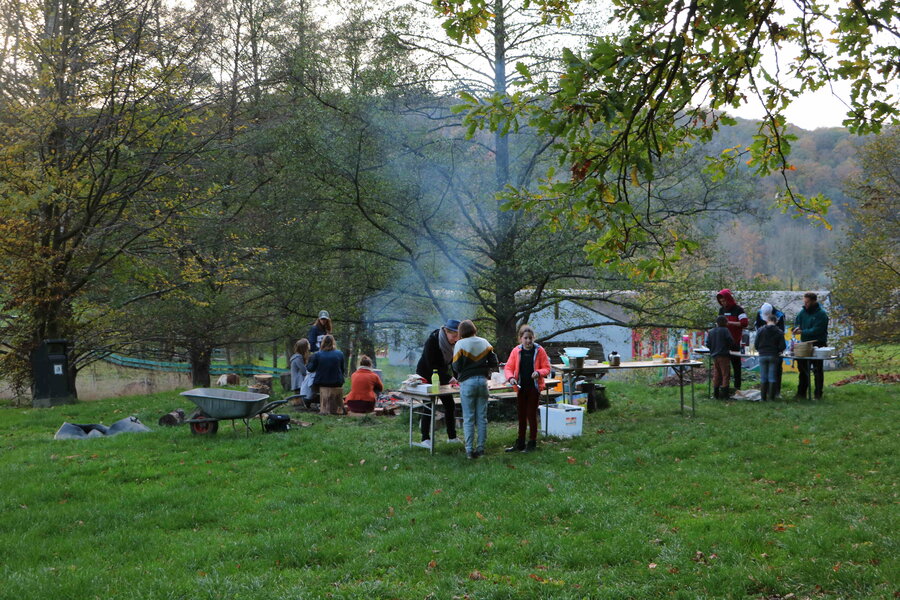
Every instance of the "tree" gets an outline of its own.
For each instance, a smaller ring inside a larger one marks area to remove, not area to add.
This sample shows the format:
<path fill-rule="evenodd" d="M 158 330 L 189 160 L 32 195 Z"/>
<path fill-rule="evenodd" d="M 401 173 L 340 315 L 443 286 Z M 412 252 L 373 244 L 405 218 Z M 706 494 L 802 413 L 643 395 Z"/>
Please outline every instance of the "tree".
<path fill-rule="evenodd" d="M 900 128 L 895 127 L 868 141 L 859 152 L 858 157 L 862 167 L 862 173 L 848 182 L 848 191 L 858 204 L 849 210 L 851 218 L 846 239 L 834 250 L 830 272 L 833 283 L 832 290 L 837 310 L 848 318 L 853 326 L 852 341 L 887 348 L 900 343 L 900 233 Z M 896 366 L 895 360 L 889 360 L 875 366 L 875 370 Z M 896 359 L 896 349 L 890 358 Z"/>
<path fill-rule="evenodd" d="M 513 206 L 556 213 L 582 211 L 592 217 L 585 222 L 597 238 L 590 251 L 595 261 L 617 263 L 630 270 L 636 261 L 641 272 L 654 273 L 695 248 L 691 241 L 668 233 L 665 223 L 647 217 L 642 202 L 634 202 L 652 188 L 659 160 L 698 142 L 707 142 L 721 125 L 735 123 L 724 111 L 750 101 L 759 102 L 767 112 L 751 145 L 731 148 L 710 159 L 708 171 L 722 177 L 723 170 L 745 159 L 759 176 L 778 170 L 783 176 L 793 168 L 788 159 L 791 139 L 782 110 L 803 91 L 817 89 L 839 80 L 853 84 L 845 125 L 858 134 L 875 132 L 898 117 L 896 86 L 900 54 L 898 14 L 894 0 L 840 4 L 799 0 L 799 15 L 788 14 L 789 8 L 772 0 L 698 0 L 671 2 L 664 0 L 628 0 L 618 3 L 614 15 L 627 29 L 622 37 L 597 37 L 584 52 L 565 51 L 565 76 L 553 80 L 530 73 L 526 65 L 518 67 L 525 77 L 525 91 L 484 101 L 468 98 L 470 126 L 514 130 L 524 122 L 559 139 L 560 163 L 574 171 L 570 180 L 551 172 L 539 193 L 517 190 Z M 474 35 L 492 21 L 492 3 L 482 0 L 435 0 L 436 9 L 447 16 L 445 28 L 456 41 Z M 778 204 L 822 222 L 829 203 L 823 196 L 803 197 L 786 186 Z M 574 4 L 565 0 L 538 0 L 544 19 L 566 21 Z M 650 241 L 658 248 L 651 257 L 632 254 L 633 245 Z M 767 52 L 775 56 L 774 64 L 766 59 Z"/>
<path fill-rule="evenodd" d="M 202 15 L 166 9 L 160 0 L 115 0 L 108 2 L 65 0 L 32 1 L 0 0 L 4 39 L 0 59 L 0 183 L 2 235 L 0 251 L 3 311 L 2 336 L 15 350 L 3 358 L 0 370 L 23 389 L 30 379 L 29 351 L 44 338 L 68 338 L 74 341 L 69 373 L 73 390 L 79 368 L 109 351 L 108 304 L 88 301 L 89 292 L 105 287 L 111 266 L 137 242 L 196 201 L 193 188 L 169 175 L 203 149 L 211 137 L 191 135 L 191 124 L 208 97 L 202 72 L 196 66 L 206 38 Z"/>

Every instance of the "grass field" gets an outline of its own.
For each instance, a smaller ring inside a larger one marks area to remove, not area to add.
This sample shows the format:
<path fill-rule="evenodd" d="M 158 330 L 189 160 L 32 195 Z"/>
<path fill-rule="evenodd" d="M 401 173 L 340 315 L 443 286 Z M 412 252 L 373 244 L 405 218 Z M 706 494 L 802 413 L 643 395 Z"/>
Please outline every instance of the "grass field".
<path fill-rule="evenodd" d="M 778 599 L 895 598 L 900 591 L 897 431 L 900 391 L 897 387 L 859 384 L 827 389 L 824 402 L 736 403 L 699 399 L 696 419 L 678 415 L 676 390 L 616 381 L 607 386 L 613 408 L 586 415 L 583 436 L 569 440 L 542 439 L 536 454 L 503 453 L 516 435 L 510 423 L 491 423 L 487 457 L 466 462 L 461 447 L 439 441 L 434 457 L 421 448 L 408 448 L 405 418 L 356 419 L 300 414 L 313 425 L 282 434 L 240 433 L 224 425 L 214 437 L 193 437 L 186 428 L 156 428 L 157 417 L 173 408 L 191 406 L 174 393 L 88 402 L 45 410 L 1 408 L 0 497 L 0 598 L 123 598 L 208 599 L 399 598 L 406 599 L 731 598 Z M 63 421 L 108 424 L 133 413 L 156 431 L 79 441 L 54 441 L 51 436 Z"/>

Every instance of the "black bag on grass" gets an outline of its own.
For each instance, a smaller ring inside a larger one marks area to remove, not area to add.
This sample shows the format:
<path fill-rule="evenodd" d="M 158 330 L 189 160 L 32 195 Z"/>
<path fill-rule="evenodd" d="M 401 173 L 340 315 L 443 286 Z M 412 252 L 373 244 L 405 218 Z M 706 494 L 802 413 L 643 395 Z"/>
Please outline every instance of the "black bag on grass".
<path fill-rule="evenodd" d="M 274 414 L 269 414 L 264 424 L 264 430 L 267 432 L 282 432 L 290 430 L 290 415 Z"/>

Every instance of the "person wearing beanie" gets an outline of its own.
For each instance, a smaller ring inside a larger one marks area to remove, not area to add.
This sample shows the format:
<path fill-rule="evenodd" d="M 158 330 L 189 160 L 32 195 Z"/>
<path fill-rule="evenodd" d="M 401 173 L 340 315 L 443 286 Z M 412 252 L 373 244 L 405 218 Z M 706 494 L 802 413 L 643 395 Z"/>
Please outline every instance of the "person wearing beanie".
<path fill-rule="evenodd" d="M 754 344 L 759 355 L 761 387 L 761 399 L 764 401 L 775 398 L 770 393 L 775 386 L 777 367 L 782 362 L 781 353 L 787 348 L 783 330 L 777 327 L 777 316 L 770 310 L 766 312 L 767 325 L 757 331 Z"/>
<path fill-rule="evenodd" d="M 312 324 L 307 336 L 310 346 L 310 352 L 318 352 L 320 348 L 324 336 L 328 335 L 332 335 L 332 323 L 328 311 L 323 310 L 319 312 L 318 317 Z"/>
<path fill-rule="evenodd" d="M 767 325 L 767 319 L 770 314 L 774 315 L 776 320 L 775 324 L 783 333 L 786 331 L 785 324 L 785 316 L 783 312 L 769 303 L 763 303 L 757 313 L 754 326 L 758 336 L 760 330 Z M 775 377 L 774 382 L 770 383 L 769 390 L 769 399 L 773 400 L 779 398 L 781 386 L 783 370 L 783 360 L 779 359 L 776 365 Z"/>
<path fill-rule="evenodd" d="M 420 357 L 416 367 L 416 373 L 430 384 L 434 371 L 437 371 L 441 385 L 453 384 L 458 383 L 450 368 L 453 355 L 453 348 L 459 337 L 458 330 L 460 320 L 448 319 L 444 326 L 432 331 L 426 340 Z M 438 397 L 443 406 L 449 443 L 461 443 L 457 436 L 455 412 L 455 401 L 452 394 L 445 394 Z M 430 448 L 432 444 L 430 428 L 431 420 L 423 417 L 420 422 L 422 439 L 421 446 Z"/>

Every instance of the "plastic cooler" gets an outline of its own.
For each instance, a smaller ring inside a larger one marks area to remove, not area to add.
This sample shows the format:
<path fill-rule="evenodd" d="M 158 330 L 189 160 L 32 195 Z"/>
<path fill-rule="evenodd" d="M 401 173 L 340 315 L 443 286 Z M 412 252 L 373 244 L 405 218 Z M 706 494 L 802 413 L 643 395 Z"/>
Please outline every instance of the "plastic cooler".
<path fill-rule="evenodd" d="M 539 406 L 539 412 L 540 424 L 545 435 L 564 438 L 580 436 L 582 434 L 584 407 L 560 403 Z"/>

